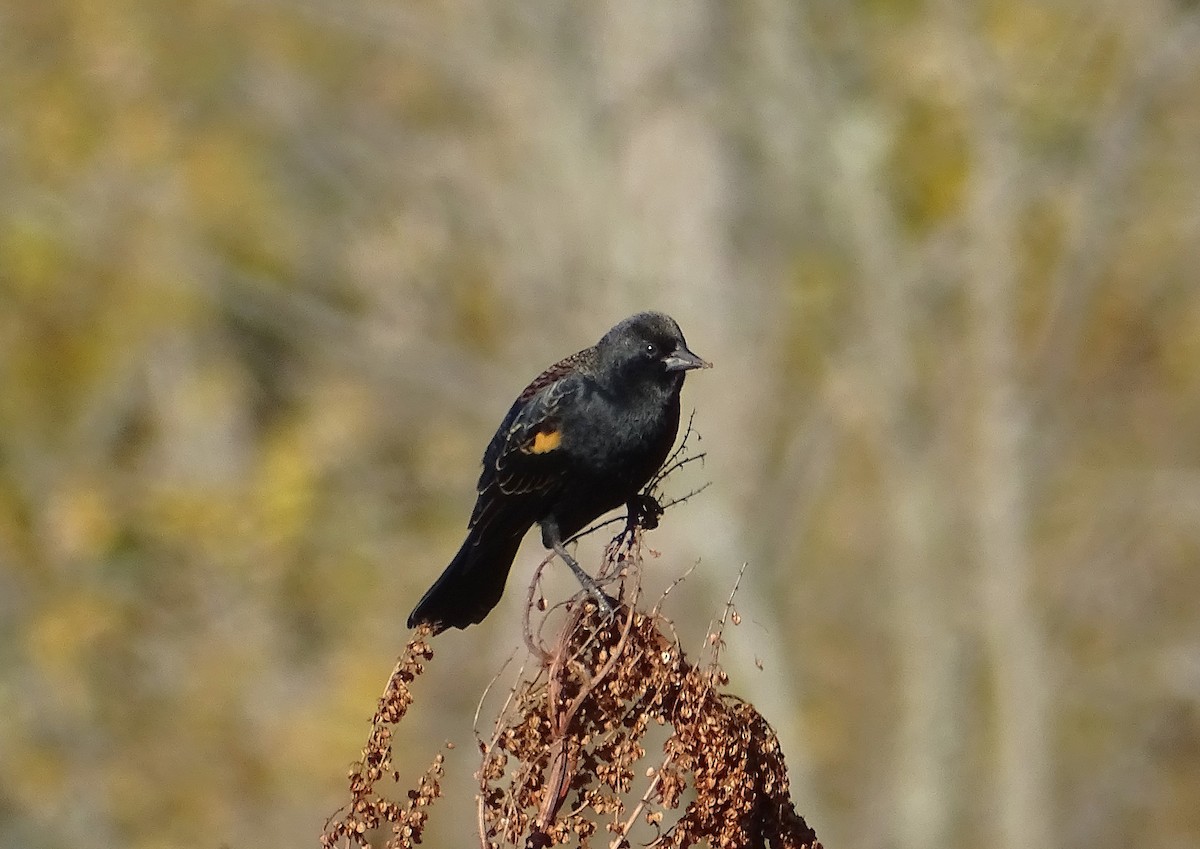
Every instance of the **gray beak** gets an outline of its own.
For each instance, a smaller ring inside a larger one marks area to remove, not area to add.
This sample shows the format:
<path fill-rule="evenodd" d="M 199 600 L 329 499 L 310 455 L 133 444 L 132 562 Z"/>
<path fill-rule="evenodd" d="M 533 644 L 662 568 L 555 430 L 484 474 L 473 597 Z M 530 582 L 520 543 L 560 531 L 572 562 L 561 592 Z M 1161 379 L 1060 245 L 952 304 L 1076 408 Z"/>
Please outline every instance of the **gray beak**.
<path fill-rule="evenodd" d="M 697 369 L 711 368 L 712 364 L 697 356 L 682 345 L 664 359 L 666 370 L 670 372 Z"/>

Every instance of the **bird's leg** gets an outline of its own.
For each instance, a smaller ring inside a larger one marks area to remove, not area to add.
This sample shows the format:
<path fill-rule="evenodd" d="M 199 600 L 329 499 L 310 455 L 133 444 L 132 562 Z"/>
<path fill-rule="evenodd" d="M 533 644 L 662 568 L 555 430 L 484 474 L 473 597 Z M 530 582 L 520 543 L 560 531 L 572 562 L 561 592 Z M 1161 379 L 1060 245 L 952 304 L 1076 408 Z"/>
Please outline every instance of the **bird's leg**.
<path fill-rule="evenodd" d="M 601 611 L 608 617 L 614 616 L 613 601 L 600 588 L 595 581 L 578 563 L 575 559 L 566 549 L 562 541 L 561 536 L 557 523 L 554 519 L 546 519 L 540 523 L 542 532 L 543 543 L 545 547 L 550 548 L 562 559 L 573 572 L 583 588 L 593 597 Z"/>

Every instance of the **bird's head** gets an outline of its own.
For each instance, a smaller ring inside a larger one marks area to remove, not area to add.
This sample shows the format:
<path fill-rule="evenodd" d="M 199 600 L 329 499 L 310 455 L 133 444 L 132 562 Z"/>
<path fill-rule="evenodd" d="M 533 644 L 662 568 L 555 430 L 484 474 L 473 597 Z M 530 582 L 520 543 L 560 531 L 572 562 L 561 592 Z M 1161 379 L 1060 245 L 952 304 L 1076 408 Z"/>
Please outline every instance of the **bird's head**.
<path fill-rule="evenodd" d="M 682 384 L 687 371 L 699 368 L 710 368 L 711 364 L 693 353 L 688 347 L 678 324 L 668 315 L 658 312 L 642 312 L 622 321 L 605 334 L 596 346 L 602 371 L 623 375 L 625 380 L 637 384 L 675 388 Z"/>

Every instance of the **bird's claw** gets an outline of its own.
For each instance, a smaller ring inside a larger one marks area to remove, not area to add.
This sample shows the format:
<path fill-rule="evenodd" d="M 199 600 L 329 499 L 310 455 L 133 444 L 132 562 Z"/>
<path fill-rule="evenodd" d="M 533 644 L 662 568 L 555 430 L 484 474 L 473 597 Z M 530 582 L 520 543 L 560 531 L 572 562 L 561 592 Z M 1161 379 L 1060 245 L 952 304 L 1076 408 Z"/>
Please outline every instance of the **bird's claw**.
<path fill-rule="evenodd" d="M 635 516 L 627 519 L 627 523 L 631 522 L 644 530 L 654 530 L 659 526 L 659 522 L 664 512 L 663 508 L 656 498 L 648 493 L 639 493 L 632 502 L 634 509 Z"/>
<path fill-rule="evenodd" d="M 638 529 L 653 530 L 658 527 L 660 519 L 665 510 L 654 497 L 648 493 L 640 493 L 628 502 L 625 527 L 613 538 L 612 545 L 614 550 L 619 550 L 632 542 Z"/>
<path fill-rule="evenodd" d="M 610 620 L 616 615 L 616 609 L 620 606 L 620 602 L 615 598 L 596 588 L 595 592 L 590 593 L 597 606 L 599 612 L 603 615 L 606 620 Z"/>

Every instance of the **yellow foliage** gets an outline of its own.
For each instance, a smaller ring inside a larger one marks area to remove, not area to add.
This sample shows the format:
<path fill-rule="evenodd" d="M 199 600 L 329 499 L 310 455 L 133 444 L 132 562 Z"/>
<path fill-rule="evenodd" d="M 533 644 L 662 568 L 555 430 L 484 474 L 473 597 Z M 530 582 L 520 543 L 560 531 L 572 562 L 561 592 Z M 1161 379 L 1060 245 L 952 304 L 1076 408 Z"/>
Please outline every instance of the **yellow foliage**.
<path fill-rule="evenodd" d="M 41 178 L 54 182 L 64 180 L 83 165 L 101 137 L 93 123 L 94 107 L 85 98 L 85 93 L 75 85 L 75 81 L 63 75 L 46 82 L 29 102 L 24 103 L 22 113 L 25 120 L 23 139 L 24 165 Z"/>
<path fill-rule="evenodd" d="M 948 101 L 914 98 L 905 106 L 888 163 L 901 220 L 915 232 L 925 232 L 960 212 L 965 198 L 965 187 L 971 165 L 961 107 Z"/>
<path fill-rule="evenodd" d="M 1200 379 L 1196 366 L 1200 361 L 1200 288 L 1192 286 L 1190 296 L 1183 300 L 1162 336 L 1162 361 L 1172 389 L 1194 398 L 1200 397 L 1197 387 Z"/>
<path fill-rule="evenodd" d="M 112 544 L 119 529 L 118 517 L 114 515 L 110 498 L 103 485 L 98 481 L 81 479 L 67 482 L 54 496 L 47 509 L 45 529 L 51 550 L 55 556 L 65 561 L 100 558 Z"/>
<path fill-rule="evenodd" d="M 147 168 L 170 165 L 171 159 L 176 153 L 180 142 L 174 121 L 165 112 L 159 104 L 136 103 L 114 116 L 111 146 L 132 168 Z"/>
<path fill-rule="evenodd" d="M 245 139 L 239 137 L 231 128 L 210 131 L 192 139 L 183 159 L 184 172 L 196 219 L 224 231 L 235 232 L 251 223 L 274 205 L 270 200 L 264 174 L 254 161 L 253 153 L 246 148 Z"/>
<path fill-rule="evenodd" d="M 254 497 L 250 506 L 258 516 L 257 531 L 269 545 L 290 546 L 309 527 L 317 501 L 316 490 L 320 459 L 315 452 L 315 447 L 307 432 L 298 425 L 282 427 L 270 436 L 263 447 Z"/>
<path fill-rule="evenodd" d="M 95 708 L 96 693 L 92 692 L 88 676 L 90 664 L 99 653 L 104 651 L 103 641 L 121 632 L 122 612 L 113 602 L 95 595 L 66 592 L 48 603 L 34 614 L 26 635 L 26 651 L 35 668 L 54 690 L 59 705 L 80 720 L 87 718 Z"/>
<path fill-rule="evenodd" d="M 67 793 L 72 774 L 64 752 L 56 746 L 39 744 L 29 740 L 17 740 L 6 748 L 0 775 L 6 777 L 5 789 L 19 810 L 29 812 L 37 820 L 48 824 L 63 811 L 69 800 Z"/>
<path fill-rule="evenodd" d="M 4 279 L 4 292 L 9 297 L 14 297 L 25 303 L 37 305 L 66 296 L 73 286 L 70 279 L 63 274 L 64 258 L 64 247 L 61 236 L 51 231 L 49 227 L 31 219 L 14 216 L 5 221 L 0 231 L 0 258 L 7 273 Z"/>

